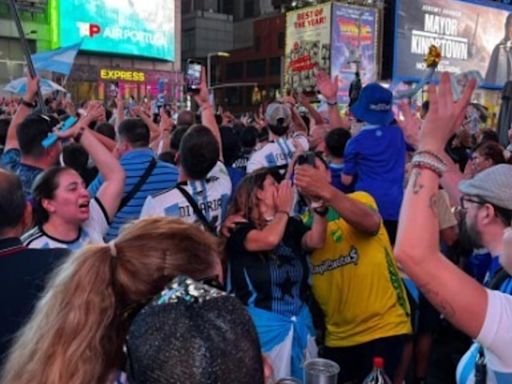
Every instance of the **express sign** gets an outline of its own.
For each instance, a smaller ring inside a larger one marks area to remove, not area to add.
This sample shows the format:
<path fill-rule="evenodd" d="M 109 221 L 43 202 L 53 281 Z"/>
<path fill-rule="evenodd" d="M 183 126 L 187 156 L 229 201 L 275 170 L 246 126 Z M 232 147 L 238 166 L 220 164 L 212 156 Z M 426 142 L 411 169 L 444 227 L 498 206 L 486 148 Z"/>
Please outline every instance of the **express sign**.
<path fill-rule="evenodd" d="M 141 82 L 145 82 L 145 76 L 144 72 L 136 71 L 123 70 L 113 69 L 100 69 L 100 78 L 104 80 L 111 80 L 116 81 L 121 80 L 126 81 Z"/>

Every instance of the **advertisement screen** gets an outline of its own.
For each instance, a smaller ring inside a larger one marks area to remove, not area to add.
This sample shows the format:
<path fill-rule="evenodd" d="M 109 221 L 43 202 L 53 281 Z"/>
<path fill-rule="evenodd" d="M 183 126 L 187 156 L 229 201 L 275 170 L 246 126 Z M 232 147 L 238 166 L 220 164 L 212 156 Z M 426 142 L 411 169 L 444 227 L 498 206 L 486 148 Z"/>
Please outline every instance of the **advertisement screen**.
<path fill-rule="evenodd" d="M 334 78 L 337 74 L 339 83 L 338 90 L 338 103 L 343 104 L 348 104 L 349 100 L 349 90 L 351 82 L 354 81 L 357 65 L 353 62 L 356 58 L 359 62 L 359 69 L 362 85 L 376 80 L 377 76 L 377 59 L 376 55 L 377 23 L 377 13 L 375 9 L 364 8 L 349 6 L 338 4 L 333 4 L 332 29 L 332 38 L 331 77 Z"/>
<path fill-rule="evenodd" d="M 175 60 L 175 40 L 174 1 L 162 0 L 59 0 L 59 7 L 60 45 L 65 46 L 74 44 L 83 39 L 82 50 L 119 54 L 142 56 L 172 61 Z"/>
<path fill-rule="evenodd" d="M 309 7 L 287 13 L 286 18 L 286 37 L 285 60 L 285 89 L 307 92 L 314 91 L 316 83 L 315 74 L 318 69 L 329 71 L 330 61 L 330 13 L 331 3 Z"/>
<path fill-rule="evenodd" d="M 423 59 L 431 44 L 437 45 L 441 50 L 443 57 L 438 70 L 454 73 L 478 70 L 484 79 L 484 87 L 501 88 L 505 82 L 512 79 L 512 19 L 507 11 L 501 8 L 486 7 L 478 4 L 454 0 L 399 0 L 397 7 L 395 38 L 394 78 L 400 80 L 417 80 L 423 77 L 426 71 Z"/>

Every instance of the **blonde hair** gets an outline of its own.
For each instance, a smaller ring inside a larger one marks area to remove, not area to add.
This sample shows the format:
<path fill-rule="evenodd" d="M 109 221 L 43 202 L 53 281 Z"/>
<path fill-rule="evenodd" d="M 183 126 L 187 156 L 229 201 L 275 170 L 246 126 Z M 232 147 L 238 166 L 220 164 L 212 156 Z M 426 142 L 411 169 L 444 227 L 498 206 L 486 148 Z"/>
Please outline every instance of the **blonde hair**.
<path fill-rule="evenodd" d="M 108 244 L 89 246 L 69 257 L 54 273 L 31 318 L 18 335 L 9 353 L 0 382 L 12 384 L 53 383 L 81 384 L 106 382 L 113 370 L 120 366 L 122 359 L 122 346 L 131 320 L 135 314 L 134 307 L 140 308 L 177 275 L 185 274 L 196 279 L 208 277 L 220 269 L 219 245 L 216 238 L 194 225 L 170 218 L 147 218 L 128 225 L 115 241 L 115 258 Z"/>

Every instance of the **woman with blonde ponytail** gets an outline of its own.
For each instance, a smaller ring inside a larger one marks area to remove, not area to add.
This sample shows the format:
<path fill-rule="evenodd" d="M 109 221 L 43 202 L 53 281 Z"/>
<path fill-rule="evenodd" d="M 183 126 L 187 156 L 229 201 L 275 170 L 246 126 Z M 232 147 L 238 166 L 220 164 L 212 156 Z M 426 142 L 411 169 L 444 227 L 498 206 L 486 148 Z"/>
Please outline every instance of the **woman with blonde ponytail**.
<path fill-rule="evenodd" d="M 122 368 L 124 359 L 122 349 L 130 323 L 139 310 L 177 276 L 185 275 L 198 280 L 215 276 L 222 279 L 222 270 L 217 239 L 196 226 L 167 218 L 148 218 L 133 223 L 124 229 L 114 243 L 88 246 L 70 257 L 55 271 L 31 318 L 20 332 L 11 349 L 2 372 L 0 383 L 11 384 L 58 383 L 75 384 L 105 383 L 112 382 L 118 369 Z"/>

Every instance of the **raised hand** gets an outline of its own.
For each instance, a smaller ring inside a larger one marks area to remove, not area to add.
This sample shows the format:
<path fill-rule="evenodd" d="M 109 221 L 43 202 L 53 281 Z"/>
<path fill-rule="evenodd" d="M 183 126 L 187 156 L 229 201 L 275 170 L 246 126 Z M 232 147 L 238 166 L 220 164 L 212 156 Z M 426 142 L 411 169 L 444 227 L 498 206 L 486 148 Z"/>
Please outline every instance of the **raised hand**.
<path fill-rule="evenodd" d="M 199 106 L 199 107 L 203 107 L 205 105 L 209 104 L 208 89 L 207 90 L 206 79 L 205 69 L 206 68 L 202 67 L 201 74 L 200 90 L 198 94 L 193 94 L 195 100 Z"/>
<path fill-rule="evenodd" d="M 441 153 L 449 139 L 456 131 L 464 118 L 466 108 L 470 101 L 473 92 L 476 86 L 476 80 L 471 78 L 461 97 L 458 101 L 454 101 L 449 74 L 445 72 L 442 73 L 440 82 L 438 87 L 432 84 L 429 85 L 428 92 L 430 104 L 428 112 L 419 136 L 419 148 L 431 150 L 437 153 Z"/>
<path fill-rule="evenodd" d="M 295 171 L 295 184 L 301 193 L 309 197 L 325 199 L 325 194 L 330 190 L 330 185 L 329 172 L 319 159 L 315 159 L 315 168 L 307 164 L 296 166 Z"/>
<path fill-rule="evenodd" d="M 327 101 L 328 102 L 337 102 L 338 82 L 338 76 L 336 76 L 333 81 L 325 71 L 319 71 L 316 76 L 316 84 L 317 88 Z"/>
<path fill-rule="evenodd" d="M 279 211 L 291 212 L 293 207 L 294 197 L 294 188 L 293 188 L 290 180 L 283 180 L 279 185 L 277 189 L 277 193 L 275 199 L 275 204 L 276 212 Z"/>

